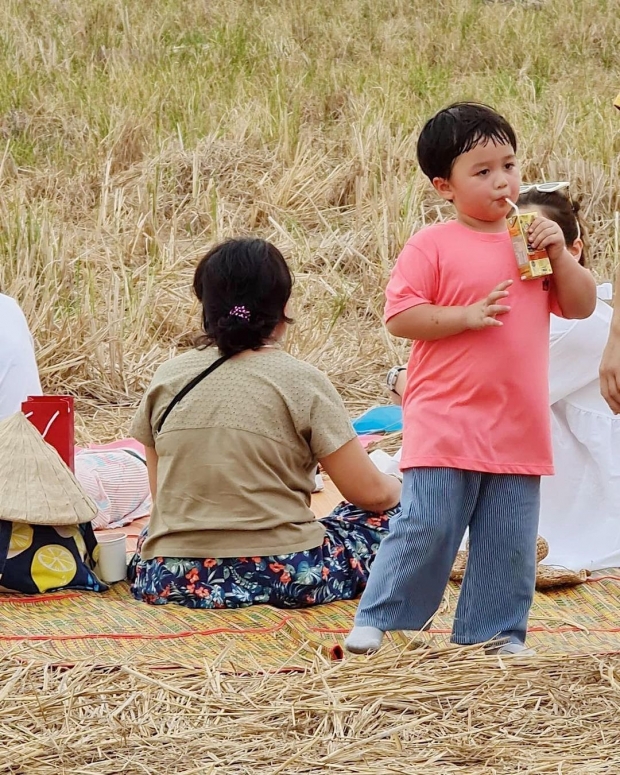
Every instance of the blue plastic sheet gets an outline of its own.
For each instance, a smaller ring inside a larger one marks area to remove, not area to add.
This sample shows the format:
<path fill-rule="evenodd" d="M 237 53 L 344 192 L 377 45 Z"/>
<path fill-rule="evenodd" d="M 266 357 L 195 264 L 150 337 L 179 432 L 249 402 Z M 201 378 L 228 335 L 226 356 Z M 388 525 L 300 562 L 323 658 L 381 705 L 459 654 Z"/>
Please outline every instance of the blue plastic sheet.
<path fill-rule="evenodd" d="M 400 406 L 394 405 L 390 406 L 378 406 L 372 408 L 353 421 L 353 427 L 358 435 L 380 433 L 388 433 L 401 431 L 403 427 L 402 410 Z"/>

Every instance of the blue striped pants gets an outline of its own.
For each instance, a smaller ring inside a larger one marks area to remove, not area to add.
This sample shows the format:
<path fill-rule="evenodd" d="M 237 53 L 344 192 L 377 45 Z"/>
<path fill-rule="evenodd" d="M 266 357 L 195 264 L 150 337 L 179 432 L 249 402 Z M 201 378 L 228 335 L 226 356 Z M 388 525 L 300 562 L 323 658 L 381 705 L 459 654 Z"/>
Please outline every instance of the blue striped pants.
<path fill-rule="evenodd" d="M 520 643 L 525 643 L 528 616 L 535 586 L 540 477 L 510 474 L 490 474 L 447 468 L 415 468 L 404 471 L 401 514 L 391 520 L 389 534 L 381 544 L 355 617 L 355 625 L 376 627 L 381 630 L 420 630 L 429 625 L 441 602 L 455 557 L 467 527 L 469 531 L 469 558 L 457 606 L 451 640 L 459 644 L 481 643 L 497 637 Z"/>

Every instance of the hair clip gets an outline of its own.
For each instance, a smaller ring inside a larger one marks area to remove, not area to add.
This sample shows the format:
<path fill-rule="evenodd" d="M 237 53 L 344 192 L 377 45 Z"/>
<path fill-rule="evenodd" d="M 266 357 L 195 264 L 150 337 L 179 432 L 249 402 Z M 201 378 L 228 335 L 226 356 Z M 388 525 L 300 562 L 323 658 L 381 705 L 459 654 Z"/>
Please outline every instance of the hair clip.
<path fill-rule="evenodd" d="M 251 321 L 250 320 L 250 312 L 245 306 L 242 305 L 238 306 L 234 306 L 229 312 L 230 316 L 239 318 L 247 322 Z"/>

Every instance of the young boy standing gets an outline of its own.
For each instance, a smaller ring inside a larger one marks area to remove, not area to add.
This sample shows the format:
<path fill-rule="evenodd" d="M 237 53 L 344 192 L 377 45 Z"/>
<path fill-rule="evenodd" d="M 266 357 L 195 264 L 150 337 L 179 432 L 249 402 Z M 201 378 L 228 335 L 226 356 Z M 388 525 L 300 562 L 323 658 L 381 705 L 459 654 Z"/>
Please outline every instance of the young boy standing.
<path fill-rule="evenodd" d="M 379 648 L 385 630 L 420 630 L 429 623 L 440 604 L 463 533 L 469 527 L 470 543 L 469 558 L 455 616 L 451 641 L 462 645 L 496 640 L 501 653 L 524 652 L 528 614 L 534 596 L 540 476 L 553 474 L 548 397 L 548 344 L 550 311 L 567 318 L 586 318 L 593 312 L 597 297 L 594 279 L 571 257 L 558 224 L 539 216 L 528 233 L 532 246 L 547 249 L 553 268 L 552 277 L 521 281 L 507 228 L 508 200 L 517 201 L 521 179 L 516 157 L 517 141 L 511 125 L 491 108 L 476 103 L 457 103 L 437 113 L 423 128 L 417 147 L 419 165 L 441 197 L 455 204 L 456 220 L 426 227 L 412 237 L 399 256 L 386 291 L 385 321 L 391 334 L 413 340 L 403 404 L 404 416 L 402 514 L 390 524 L 390 533 L 381 544 L 345 647 L 359 654 Z"/>

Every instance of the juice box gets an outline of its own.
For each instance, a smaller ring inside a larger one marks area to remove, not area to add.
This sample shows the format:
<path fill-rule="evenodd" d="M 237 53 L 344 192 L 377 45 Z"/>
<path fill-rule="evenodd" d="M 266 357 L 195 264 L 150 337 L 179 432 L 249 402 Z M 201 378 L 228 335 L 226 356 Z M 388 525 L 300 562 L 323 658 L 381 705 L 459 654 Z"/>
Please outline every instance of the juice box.
<path fill-rule="evenodd" d="M 512 242 L 520 274 L 522 280 L 536 279 L 553 273 L 551 263 L 546 250 L 532 248 L 528 241 L 527 231 L 532 222 L 537 218 L 537 212 L 514 214 L 508 218 L 508 229 Z"/>

